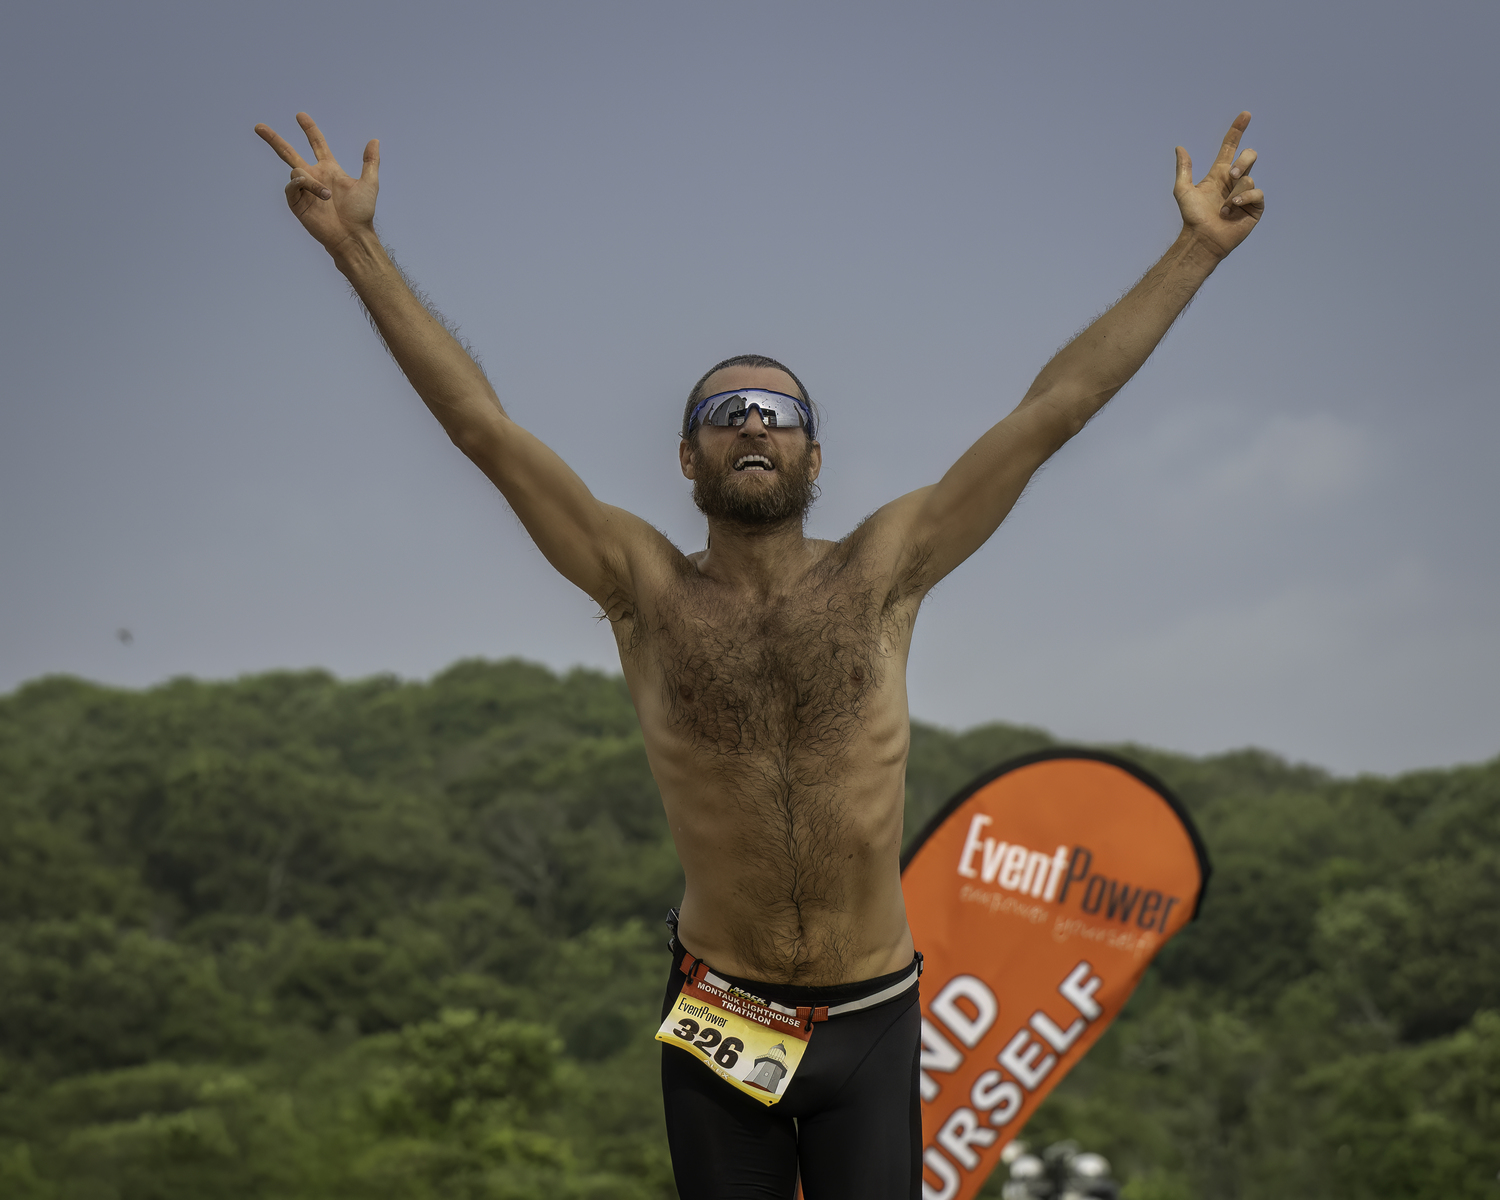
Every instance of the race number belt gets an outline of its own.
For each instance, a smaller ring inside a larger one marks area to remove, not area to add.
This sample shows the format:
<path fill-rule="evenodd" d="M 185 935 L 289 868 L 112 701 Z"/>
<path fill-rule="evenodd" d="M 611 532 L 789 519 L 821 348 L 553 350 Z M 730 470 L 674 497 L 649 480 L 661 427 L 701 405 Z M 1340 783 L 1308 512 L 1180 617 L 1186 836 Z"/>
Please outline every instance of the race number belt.
<path fill-rule="evenodd" d="M 655 1036 L 658 1041 L 685 1050 L 734 1087 L 768 1106 L 780 1101 L 802 1061 L 816 1024 L 838 1015 L 878 1005 L 910 989 L 920 973 L 919 957 L 896 983 L 868 997 L 830 1006 L 788 1007 L 756 997 L 712 972 L 707 965 L 684 950 L 680 968 L 687 977 L 673 1006 Z"/>

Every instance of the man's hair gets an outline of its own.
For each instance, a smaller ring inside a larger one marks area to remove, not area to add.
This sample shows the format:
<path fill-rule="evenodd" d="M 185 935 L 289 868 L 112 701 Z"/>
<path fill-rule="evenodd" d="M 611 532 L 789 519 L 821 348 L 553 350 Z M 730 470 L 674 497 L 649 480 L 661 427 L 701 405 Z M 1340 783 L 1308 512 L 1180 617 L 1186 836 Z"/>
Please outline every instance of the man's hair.
<path fill-rule="evenodd" d="M 684 409 L 681 434 L 684 439 L 692 440 L 696 439 L 696 428 L 690 429 L 689 425 L 695 405 L 706 396 L 705 386 L 710 378 L 721 370 L 732 367 L 772 368 L 782 371 L 791 378 L 812 413 L 815 422 L 819 415 L 803 383 L 786 365 L 772 358 L 763 355 L 747 354 L 732 357 L 717 363 L 701 376 L 691 391 Z M 809 425 L 807 429 L 810 439 L 814 425 Z"/>

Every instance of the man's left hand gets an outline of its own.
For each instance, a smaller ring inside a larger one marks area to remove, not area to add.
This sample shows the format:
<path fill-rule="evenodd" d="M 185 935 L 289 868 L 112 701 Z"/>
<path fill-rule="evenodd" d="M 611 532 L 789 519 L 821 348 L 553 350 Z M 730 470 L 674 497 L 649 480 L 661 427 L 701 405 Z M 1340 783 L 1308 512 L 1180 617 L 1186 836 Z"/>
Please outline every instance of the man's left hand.
<path fill-rule="evenodd" d="M 1249 173 L 1257 158 L 1256 151 L 1248 148 L 1237 154 L 1240 139 L 1252 117 L 1247 110 L 1240 113 L 1229 129 L 1213 165 L 1200 183 L 1193 185 L 1191 156 L 1182 146 L 1176 148 L 1177 167 L 1174 194 L 1182 214 L 1185 231 L 1197 239 L 1219 259 L 1225 257 L 1246 238 L 1264 213 L 1264 196 Z"/>

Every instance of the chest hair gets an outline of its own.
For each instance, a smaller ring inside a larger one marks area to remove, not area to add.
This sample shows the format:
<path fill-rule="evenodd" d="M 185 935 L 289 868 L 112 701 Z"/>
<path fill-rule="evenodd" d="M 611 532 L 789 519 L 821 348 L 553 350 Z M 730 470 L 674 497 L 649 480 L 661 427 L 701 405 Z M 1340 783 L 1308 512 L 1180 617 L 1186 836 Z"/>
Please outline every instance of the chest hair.
<path fill-rule="evenodd" d="M 806 771 L 834 767 L 856 740 L 866 701 L 884 682 L 889 620 L 876 589 L 814 578 L 796 590 L 757 606 L 731 600 L 713 585 L 688 580 L 665 607 L 651 639 L 669 717 L 675 729 L 697 748 L 728 759 L 726 769 L 744 768 L 746 758 L 769 758 Z"/>

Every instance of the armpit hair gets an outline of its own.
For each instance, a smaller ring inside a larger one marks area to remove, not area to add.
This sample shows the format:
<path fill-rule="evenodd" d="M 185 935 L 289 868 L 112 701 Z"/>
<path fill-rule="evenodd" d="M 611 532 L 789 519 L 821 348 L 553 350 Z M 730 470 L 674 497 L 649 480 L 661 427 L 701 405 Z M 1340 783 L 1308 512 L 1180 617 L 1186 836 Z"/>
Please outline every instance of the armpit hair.
<path fill-rule="evenodd" d="M 614 572 L 610 569 L 611 585 L 608 592 L 599 604 L 599 611 L 596 615 L 596 620 L 614 625 L 623 622 L 634 622 L 637 612 L 635 604 Z M 632 645 L 636 636 L 632 629 L 631 639 Z"/>
<path fill-rule="evenodd" d="M 914 595 L 924 595 L 930 592 L 934 585 L 929 573 L 933 551 L 931 546 L 925 542 L 911 546 L 907 563 L 893 581 L 884 606 L 885 611 L 891 611 Z"/>
<path fill-rule="evenodd" d="M 933 551 L 932 546 L 924 542 L 910 546 L 907 561 L 892 579 L 882 605 L 882 614 L 891 614 L 905 601 L 914 595 L 926 595 L 936 585 L 929 575 Z M 851 557 L 859 553 L 862 543 L 868 536 L 868 525 L 876 514 L 871 512 L 841 542 L 845 557 Z M 915 620 L 914 611 L 908 619 Z"/>

